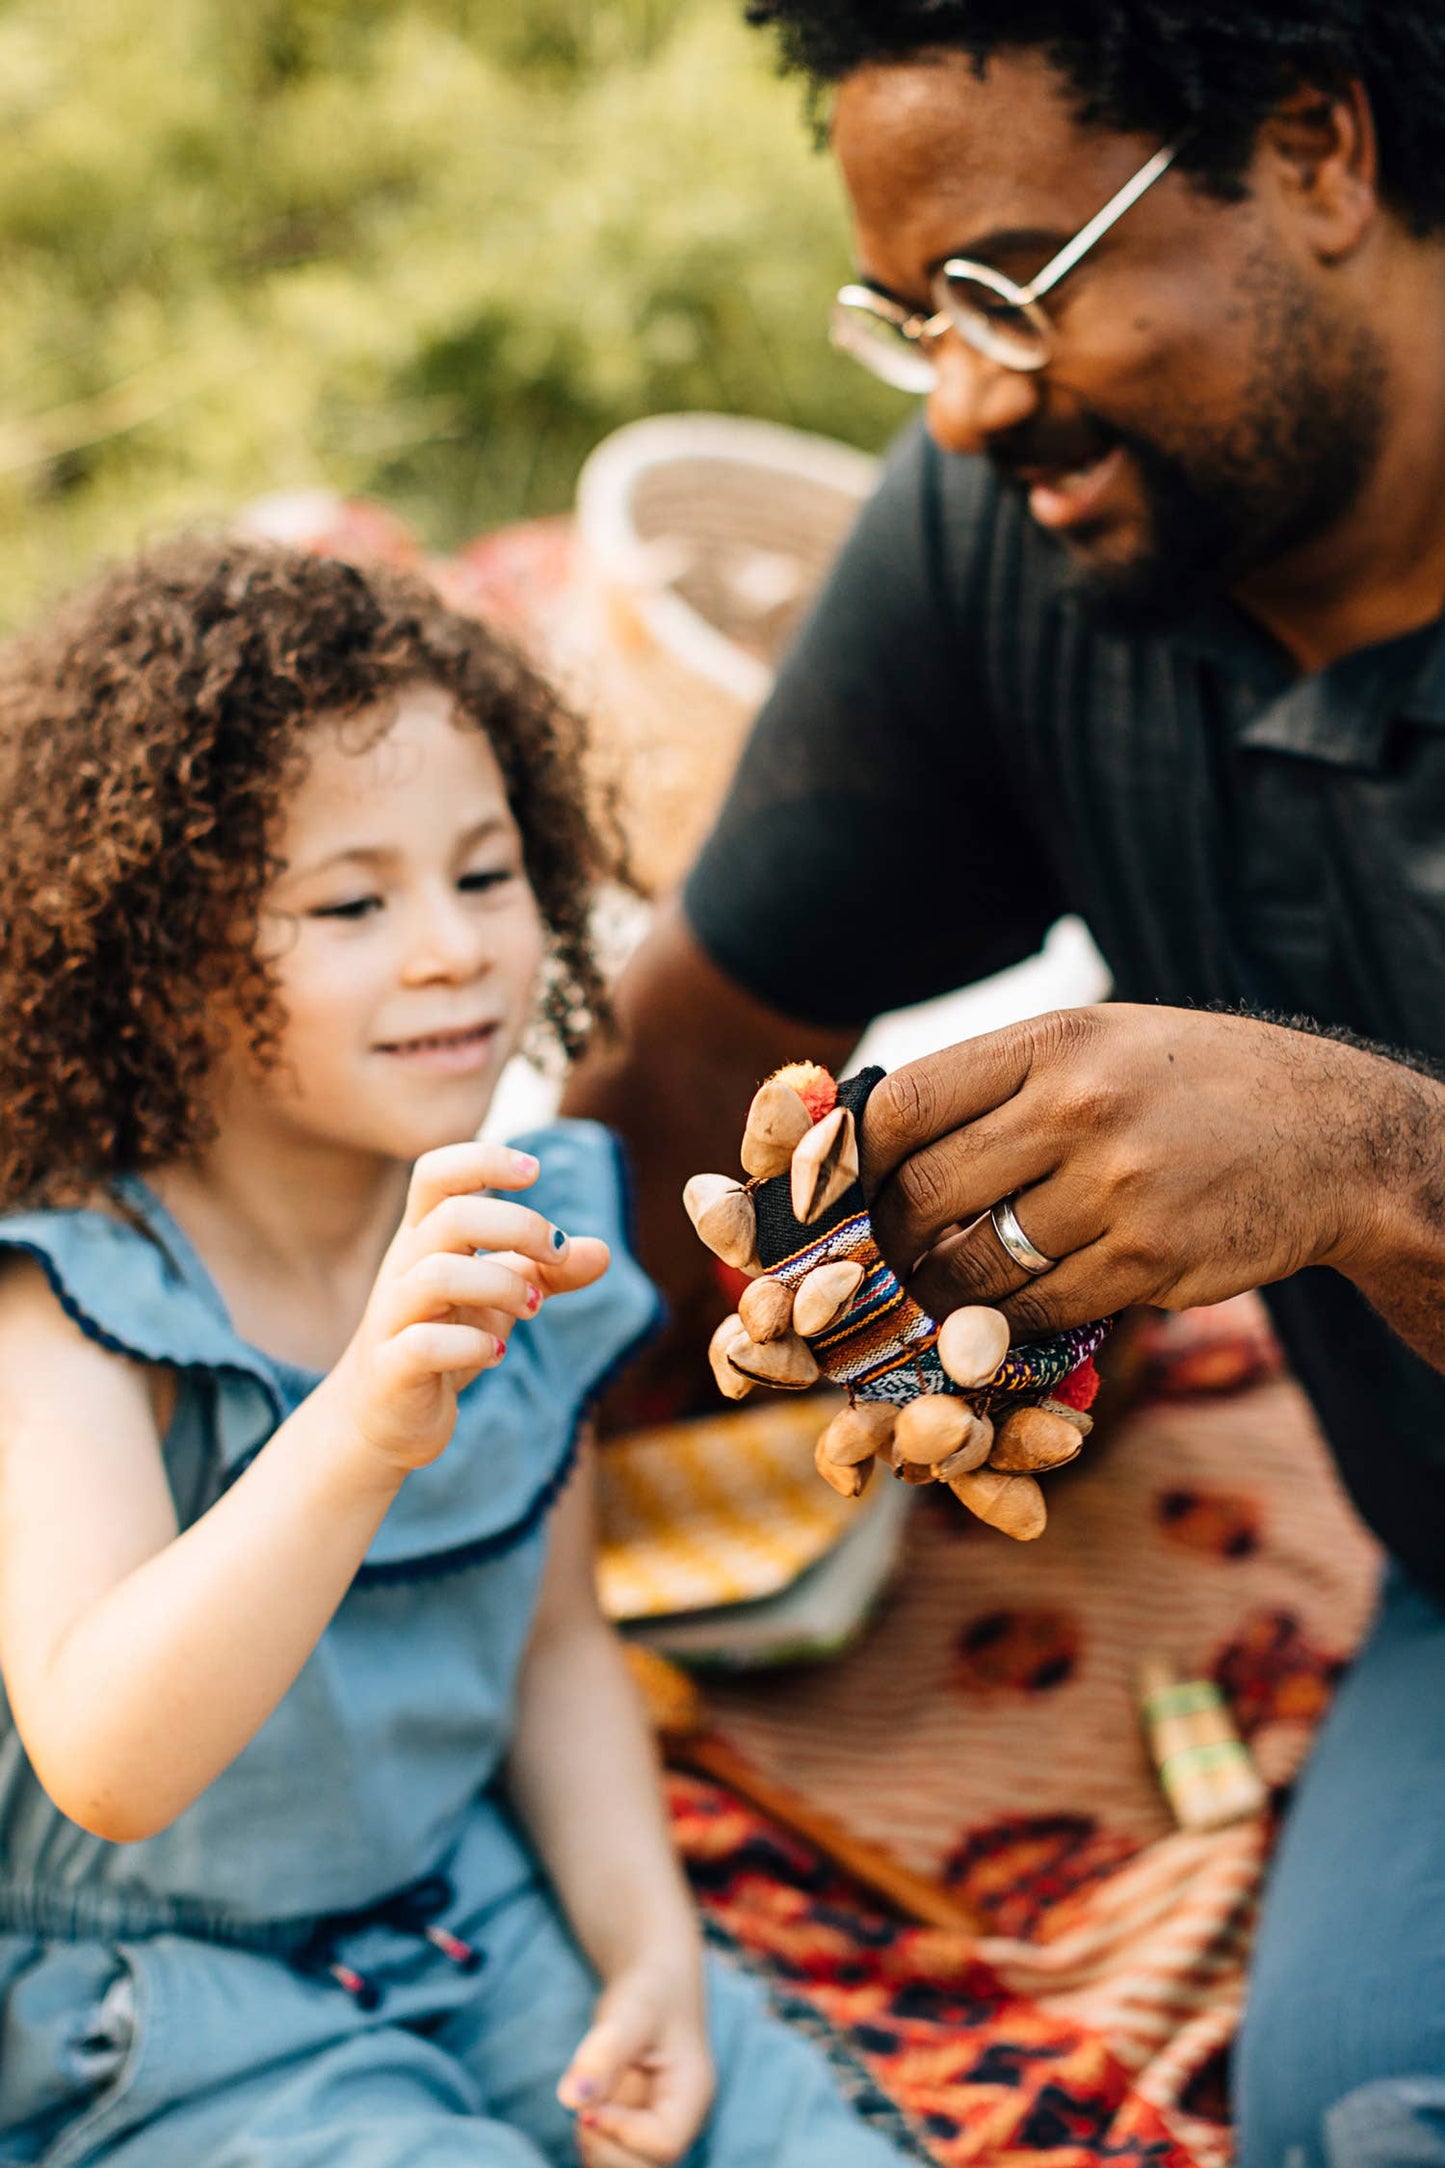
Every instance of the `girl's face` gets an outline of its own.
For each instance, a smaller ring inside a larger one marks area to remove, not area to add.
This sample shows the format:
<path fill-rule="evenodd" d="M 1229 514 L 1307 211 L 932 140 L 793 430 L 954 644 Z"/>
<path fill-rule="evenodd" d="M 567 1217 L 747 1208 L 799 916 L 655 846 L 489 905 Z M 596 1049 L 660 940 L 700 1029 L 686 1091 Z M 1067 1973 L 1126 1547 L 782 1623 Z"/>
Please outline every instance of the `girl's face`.
<path fill-rule="evenodd" d="M 402 695 L 384 735 L 359 749 L 345 724 L 317 728 L 310 768 L 286 809 L 279 848 L 284 868 L 265 899 L 259 949 L 273 969 L 286 1020 L 277 1067 L 228 1078 L 228 1112 L 239 1115 L 238 1094 L 293 1135 L 406 1160 L 475 1132 L 532 1012 L 545 938 L 539 909 L 523 869 L 521 842 L 494 753 L 483 733 L 454 725 L 450 696 L 423 684 Z"/>

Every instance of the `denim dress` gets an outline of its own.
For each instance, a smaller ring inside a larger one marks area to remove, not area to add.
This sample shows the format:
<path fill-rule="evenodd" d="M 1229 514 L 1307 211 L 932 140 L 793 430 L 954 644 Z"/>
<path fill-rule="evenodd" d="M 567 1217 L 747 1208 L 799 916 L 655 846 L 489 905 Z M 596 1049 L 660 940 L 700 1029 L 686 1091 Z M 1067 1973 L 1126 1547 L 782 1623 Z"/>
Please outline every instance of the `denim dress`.
<path fill-rule="evenodd" d="M 542 1165 L 527 1201 L 565 1230 L 609 1240 L 615 1261 L 600 1283 L 551 1304 L 513 1335 L 506 1363 L 462 1392 L 454 1438 L 437 1462 L 410 1474 L 318 1646 L 275 1713 L 210 1788 L 163 1833 L 128 1846 L 105 1842 L 68 1821 L 42 1790 L 0 1701 L 0 2162 L 117 2168 L 526 2168 L 573 2159 L 573 2134 L 554 2087 L 590 2020 L 597 1988 L 502 1798 L 498 1781 L 546 1554 L 549 1509 L 566 1485 L 584 1412 L 609 1375 L 656 1322 L 657 1296 L 626 1250 L 621 1172 L 611 1137 L 589 1123 L 559 1122 L 523 1141 Z M 203 1515 L 320 1380 L 243 1342 L 185 1235 L 141 1182 L 116 1185 L 122 1217 L 87 1211 L 36 1212 L 0 1220 L 0 1246 L 38 1260 L 64 1310 L 101 1346 L 173 1373 L 179 1390 L 162 1453 L 182 1529 Z M 772 2020 L 743 1979 L 715 1968 L 709 1994 L 720 2098 L 695 2157 L 710 2164 L 798 2160 L 873 2163 L 897 2157 L 842 2106 L 819 2059 Z M 729 2074 L 741 2057 L 750 2065 L 746 2096 Z"/>

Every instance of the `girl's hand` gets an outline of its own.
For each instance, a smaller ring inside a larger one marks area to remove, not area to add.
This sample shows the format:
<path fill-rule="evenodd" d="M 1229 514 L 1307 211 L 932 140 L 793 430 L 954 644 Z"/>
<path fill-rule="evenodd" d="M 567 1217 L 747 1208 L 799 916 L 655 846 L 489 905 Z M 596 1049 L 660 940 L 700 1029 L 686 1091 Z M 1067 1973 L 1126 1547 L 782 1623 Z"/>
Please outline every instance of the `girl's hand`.
<path fill-rule="evenodd" d="M 536 1314 L 546 1297 L 586 1286 L 601 1276 L 610 1261 L 606 1243 L 592 1238 L 570 1238 L 533 1210 L 480 1191 L 526 1189 L 540 1172 L 536 1159 L 501 1145 L 471 1141 L 423 1154 L 413 1170 L 403 1221 L 386 1254 L 361 1323 L 326 1386 L 341 1397 L 354 1428 L 392 1468 L 403 1473 L 437 1459 L 453 1433 L 458 1393 L 480 1373 L 501 1360 L 515 1322 Z"/>
<path fill-rule="evenodd" d="M 708 2045 L 700 1969 L 693 1963 L 680 1978 L 676 1969 L 639 1967 L 620 1974 L 600 1996 L 592 2027 L 578 2048 L 557 2090 L 560 2101 L 578 2115 L 578 2146 L 584 2168 L 666 2168 L 689 2150 L 702 2126 L 712 2101 L 714 2078 Z"/>

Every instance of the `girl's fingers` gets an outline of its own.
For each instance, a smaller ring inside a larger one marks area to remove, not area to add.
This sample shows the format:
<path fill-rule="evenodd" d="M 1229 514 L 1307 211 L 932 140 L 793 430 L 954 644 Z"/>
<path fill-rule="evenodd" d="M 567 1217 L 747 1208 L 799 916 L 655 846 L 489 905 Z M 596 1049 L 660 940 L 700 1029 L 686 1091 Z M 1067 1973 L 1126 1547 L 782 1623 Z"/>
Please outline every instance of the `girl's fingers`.
<path fill-rule="evenodd" d="M 615 2147 L 628 2161 L 640 2161 L 659 2168 L 680 2158 L 696 2136 L 696 2126 L 689 2128 L 684 2118 L 653 2107 L 629 2109 L 607 2103 L 587 2113 L 583 2126 L 585 2133 Z"/>
<path fill-rule="evenodd" d="M 513 1320 L 534 1316 L 544 1298 L 539 1283 L 487 1256 L 437 1251 L 423 1257 L 394 1283 L 389 1309 L 392 1329 L 461 1311 L 485 1310 L 505 1312 Z"/>
<path fill-rule="evenodd" d="M 586 2113 L 588 2127 L 631 2154 L 651 2163 L 668 2163 L 680 2158 L 693 2143 L 709 2109 L 713 2092 L 712 2066 L 701 2043 L 686 2043 L 658 2056 L 648 2072 L 646 2090 L 615 2083 L 609 2096 Z"/>
<path fill-rule="evenodd" d="M 609 2139 L 593 2124 L 583 2123 L 578 2126 L 576 2142 L 582 2168 L 657 2168 L 653 2161 Z"/>
<path fill-rule="evenodd" d="M 512 1251 L 534 1264 L 557 1265 L 570 1254 L 569 1236 L 540 1214 L 526 1207 L 482 1194 L 453 1195 L 438 1203 L 418 1226 L 408 1232 L 408 1255 L 411 1260 L 430 1251 L 477 1252 Z"/>
<path fill-rule="evenodd" d="M 413 1377 L 428 1377 L 463 1372 L 474 1374 L 494 1366 L 505 1354 L 505 1343 L 493 1334 L 471 1326 L 447 1322 L 433 1321 L 414 1323 L 395 1336 L 391 1344 L 395 1362 Z"/>
<path fill-rule="evenodd" d="M 412 1170 L 404 1219 L 406 1225 L 417 1226 L 447 1198 L 488 1189 L 514 1190 L 526 1188 L 535 1181 L 541 1168 L 533 1156 L 493 1142 L 472 1140 L 423 1153 Z"/>
<path fill-rule="evenodd" d="M 492 1263 L 506 1266 L 540 1287 L 545 1297 L 574 1291 L 599 1279 L 611 1263 L 610 1248 L 601 1238 L 573 1236 L 559 1262 L 539 1263 L 516 1252 L 495 1249 L 489 1253 Z"/>
<path fill-rule="evenodd" d="M 603 2018 L 594 2023 L 577 2048 L 557 2088 L 558 2101 L 568 2109 L 579 2113 L 608 2098 L 619 2078 L 643 2044 L 634 2027 Z"/>
<path fill-rule="evenodd" d="M 578 1236 L 570 1239 L 565 1253 L 555 1260 L 549 1260 L 536 1267 L 545 1294 L 553 1295 L 576 1291 L 598 1280 L 607 1270 L 612 1259 L 608 1244 L 599 1238 Z"/>

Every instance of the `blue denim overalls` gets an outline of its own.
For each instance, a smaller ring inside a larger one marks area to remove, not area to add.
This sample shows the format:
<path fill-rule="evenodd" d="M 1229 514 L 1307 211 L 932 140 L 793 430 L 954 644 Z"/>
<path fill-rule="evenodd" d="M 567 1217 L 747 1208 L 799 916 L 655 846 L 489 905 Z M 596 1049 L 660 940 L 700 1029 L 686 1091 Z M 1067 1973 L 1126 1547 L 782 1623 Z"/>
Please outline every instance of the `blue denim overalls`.
<path fill-rule="evenodd" d="M 454 1441 L 436 1463 L 410 1476 L 321 1642 L 274 1716 L 208 1791 L 163 1834 L 128 1847 L 105 1843 L 66 1820 L 40 1789 L 0 1702 L 0 2162 L 73 2168 L 536 2168 L 573 2159 L 573 2129 L 553 2090 L 591 2016 L 596 1987 L 496 1790 L 546 1548 L 546 1512 L 565 1484 L 584 1407 L 656 1318 L 656 1295 L 625 1248 L 619 1167 L 610 1137 L 589 1123 L 557 1123 L 527 1140 L 543 1170 L 527 1200 L 557 1224 L 613 1243 L 612 1271 L 517 1330 L 505 1364 L 463 1392 Z M 163 1451 L 182 1527 L 202 1515 L 318 1380 L 243 1343 L 185 1236 L 141 1183 L 121 1183 L 117 1195 L 139 1226 L 93 1212 L 42 1212 L 0 1220 L 0 1245 L 37 1257 L 68 1313 L 102 1345 L 174 1371 L 180 1392 Z M 768 2016 L 746 1980 L 715 1966 L 709 1983 L 720 2098 L 694 2157 L 712 2167 L 880 2168 L 899 2157 L 844 2107 L 820 2058 Z"/>

